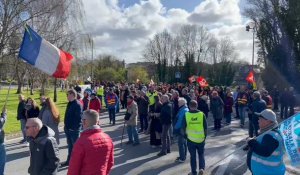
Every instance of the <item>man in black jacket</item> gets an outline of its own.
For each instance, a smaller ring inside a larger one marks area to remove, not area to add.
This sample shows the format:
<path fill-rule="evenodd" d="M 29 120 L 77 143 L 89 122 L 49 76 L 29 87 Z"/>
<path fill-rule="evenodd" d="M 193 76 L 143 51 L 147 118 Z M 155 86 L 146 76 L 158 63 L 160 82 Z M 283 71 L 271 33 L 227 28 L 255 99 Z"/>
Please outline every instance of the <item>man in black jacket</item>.
<path fill-rule="evenodd" d="M 67 160 L 66 162 L 61 165 L 63 166 L 68 166 L 73 147 L 74 144 L 79 137 L 80 127 L 81 129 L 81 123 L 82 107 L 79 101 L 76 99 L 77 95 L 77 94 L 75 90 L 69 90 L 67 94 L 69 95 L 67 97 L 69 102 L 66 109 L 64 123 L 65 124 L 64 129 L 67 141 L 68 147 L 68 155 Z"/>
<path fill-rule="evenodd" d="M 137 97 L 136 101 L 138 106 L 138 114 L 140 119 L 140 123 L 141 129 L 140 128 L 139 133 L 143 132 L 144 131 L 146 132 L 148 128 L 148 111 L 149 99 L 147 95 L 146 97 L 146 93 L 143 89 L 141 92 L 140 90 L 140 95 L 141 96 Z"/>
<path fill-rule="evenodd" d="M 28 171 L 29 175 L 38 175 L 47 174 L 56 175 L 59 165 L 59 149 L 55 138 L 54 137 L 55 133 L 52 129 L 44 125 L 44 127 L 41 120 L 37 118 L 30 118 L 27 120 L 26 127 L 26 135 L 32 139 L 30 142 L 30 165 Z"/>
<path fill-rule="evenodd" d="M 20 141 L 20 143 L 23 143 L 28 144 L 26 140 L 26 135 L 25 128 L 26 122 L 25 109 L 26 101 L 24 96 L 23 95 L 19 95 L 19 102 L 17 112 L 17 120 L 21 121 L 20 122 L 21 129 L 23 136 L 23 140 Z"/>
<path fill-rule="evenodd" d="M 156 155 L 160 156 L 167 155 L 165 154 L 170 153 L 170 138 L 169 131 L 171 126 L 172 120 L 172 107 L 169 101 L 169 99 L 168 95 L 162 95 L 161 100 L 163 104 L 161 110 L 160 116 L 162 127 L 162 137 L 161 135 L 162 143 L 162 150 Z"/>

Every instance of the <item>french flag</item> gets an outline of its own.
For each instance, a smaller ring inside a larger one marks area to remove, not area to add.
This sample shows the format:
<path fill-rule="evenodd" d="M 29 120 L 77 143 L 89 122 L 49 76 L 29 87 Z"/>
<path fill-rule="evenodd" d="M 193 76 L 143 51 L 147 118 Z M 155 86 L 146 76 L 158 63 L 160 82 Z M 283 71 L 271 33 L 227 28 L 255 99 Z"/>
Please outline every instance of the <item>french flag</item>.
<path fill-rule="evenodd" d="M 49 75 L 50 75 L 56 78 L 60 78 L 64 79 L 67 78 L 70 73 L 71 69 L 71 65 L 73 57 L 72 55 L 64 51 L 59 49 L 44 39 L 28 26 L 27 26 L 24 34 L 23 39 L 19 53 L 19 57 L 35 67 Z"/>

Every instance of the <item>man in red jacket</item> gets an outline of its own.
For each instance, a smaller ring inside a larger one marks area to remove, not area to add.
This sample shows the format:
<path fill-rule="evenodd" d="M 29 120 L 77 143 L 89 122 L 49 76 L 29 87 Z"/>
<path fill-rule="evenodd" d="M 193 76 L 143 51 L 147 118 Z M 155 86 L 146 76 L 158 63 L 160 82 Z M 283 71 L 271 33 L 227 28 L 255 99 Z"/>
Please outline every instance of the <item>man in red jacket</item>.
<path fill-rule="evenodd" d="M 91 174 L 104 175 L 108 175 L 111 169 L 114 164 L 114 146 L 111 138 L 100 129 L 99 122 L 99 113 L 94 110 L 88 110 L 83 113 L 82 119 L 84 131 L 81 133 L 80 137 L 75 144 L 72 153 L 68 171 L 67 175 L 86 175 Z"/>
<path fill-rule="evenodd" d="M 91 109 L 97 111 L 99 114 L 101 110 L 101 103 L 100 99 L 95 95 L 97 94 L 93 92 L 91 95 L 91 98 L 89 102 L 88 109 Z"/>

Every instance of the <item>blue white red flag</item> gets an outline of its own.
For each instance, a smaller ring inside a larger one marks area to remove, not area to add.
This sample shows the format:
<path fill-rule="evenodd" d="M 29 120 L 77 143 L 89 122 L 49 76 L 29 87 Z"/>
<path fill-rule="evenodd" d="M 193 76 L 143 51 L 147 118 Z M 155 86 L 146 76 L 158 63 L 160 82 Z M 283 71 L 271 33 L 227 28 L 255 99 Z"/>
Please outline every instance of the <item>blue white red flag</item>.
<path fill-rule="evenodd" d="M 67 78 L 70 73 L 71 69 L 71 65 L 73 57 L 72 55 L 64 51 L 59 49 L 44 39 L 28 26 L 27 26 L 25 30 L 21 47 L 20 46 L 19 57 L 21 58 L 38 69 L 56 78 L 63 78 L 63 79 Z"/>
<path fill-rule="evenodd" d="M 285 148 L 289 158 L 290 158 L 291 164 L 291 165 L 295 166 L 299 166 L 300 164 L 300 113 L 298 113 L 284 121 L 284 122 L 280 124 L 279 129 L 283 139 Z"/>

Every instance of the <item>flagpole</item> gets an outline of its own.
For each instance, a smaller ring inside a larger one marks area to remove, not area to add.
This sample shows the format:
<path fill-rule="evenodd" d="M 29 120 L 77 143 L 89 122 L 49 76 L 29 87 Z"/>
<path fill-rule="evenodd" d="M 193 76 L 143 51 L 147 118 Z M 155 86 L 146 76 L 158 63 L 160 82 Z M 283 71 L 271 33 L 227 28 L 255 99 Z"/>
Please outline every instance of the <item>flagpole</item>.
<path fill-rule="evenodd" d="M 212 168 L 216 165 L 223 161 L 227 158 L 229 157 L 236 152 L 241 150 L 246 146 L 249 144 L 247 143 L 245 144 L 244 144 L 237 149 L 228 154 L 224 157 L 218 161 L 216 162 L 212 165 L 207 168 L 207 170 L 211 169 Z M 265 133 L 275 129 L 278 129 L 282 123 L 283 124 L 286 120 L 293 118 L 291 117 L 294 117 L 300 113 L 296 113 L 298 114 L 295 114 L 289 118 L 282 121 L 276 126 L 264 132 Z M 262 134 L 261 134 L 254 139 L 256 139 L 262 136 Z M 247 136 L 246 140 L 248 138 Z M 282 138 L 281 134 L 280 135 Z"/>

